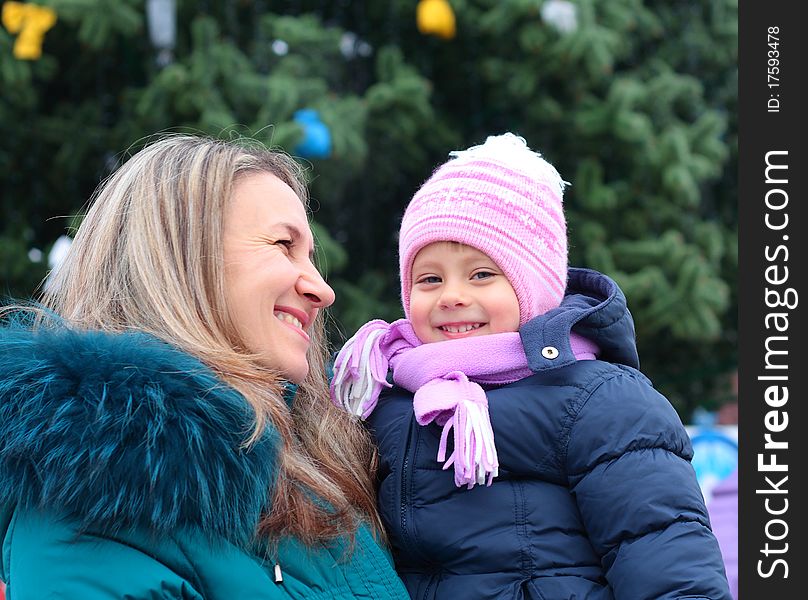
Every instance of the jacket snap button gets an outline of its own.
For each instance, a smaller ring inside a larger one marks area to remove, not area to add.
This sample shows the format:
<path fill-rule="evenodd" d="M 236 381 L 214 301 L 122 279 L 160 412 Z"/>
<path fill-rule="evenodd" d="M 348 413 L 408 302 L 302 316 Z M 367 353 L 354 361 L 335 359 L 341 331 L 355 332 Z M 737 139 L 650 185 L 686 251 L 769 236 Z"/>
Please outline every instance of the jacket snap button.
<path fill-rule="evenodd" d="M 560 352 L 553 346 L 548 346 L 543 348 L 541 352 L 543 357 L 551 360 L 557 358 Z"/>

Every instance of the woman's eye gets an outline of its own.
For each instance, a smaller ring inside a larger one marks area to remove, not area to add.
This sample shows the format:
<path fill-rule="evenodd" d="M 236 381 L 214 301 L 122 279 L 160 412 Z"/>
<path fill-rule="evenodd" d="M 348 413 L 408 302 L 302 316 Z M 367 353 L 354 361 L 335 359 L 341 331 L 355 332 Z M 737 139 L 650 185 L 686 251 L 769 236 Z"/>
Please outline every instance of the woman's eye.
<path fill-rule="evenodd" d="M 287 249 L 291 248 L 293 245 L 293 241 L 290 239 L 279 239 L 274 242 L 275 245 L 279 245 L 282 246 Z"/>

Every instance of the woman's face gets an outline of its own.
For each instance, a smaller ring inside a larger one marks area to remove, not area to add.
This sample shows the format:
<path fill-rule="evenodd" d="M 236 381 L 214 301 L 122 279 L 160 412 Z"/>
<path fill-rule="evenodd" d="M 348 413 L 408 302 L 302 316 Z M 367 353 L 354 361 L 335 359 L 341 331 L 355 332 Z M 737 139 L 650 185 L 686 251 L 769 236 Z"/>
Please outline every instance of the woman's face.
<path fill-rule="evenodd" d="M 319 309 L 331 305 L 335 299 L 334 292 L 323 279 L 313 264 L 313 238 L 302 202 L 290 187 L 272 174 L 260 173 L 245 176 L 236 182 L 232 199 L 225 212 L 223 243 L 225 271 L 225 292 L 232 319 L 248 350 L 259 355 L 263 364 L 278 371 L 289 381 L 300 384 L 306 376 L 309 368 L 307 357 L 310 342 L 308 332 Z"/>

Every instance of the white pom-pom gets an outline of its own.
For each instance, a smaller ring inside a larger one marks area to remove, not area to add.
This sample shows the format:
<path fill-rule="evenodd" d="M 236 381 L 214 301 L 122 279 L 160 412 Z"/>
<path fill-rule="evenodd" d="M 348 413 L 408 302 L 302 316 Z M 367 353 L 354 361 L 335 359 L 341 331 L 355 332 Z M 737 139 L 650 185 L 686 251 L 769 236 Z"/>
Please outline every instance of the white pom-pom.
<path fill-rule="evenodd" d="M 555 167 L 542 157 L 540 153 L 530 149 L 523 137 L 508 132 L 500 135 L 489 136 L 484 144 L 473 146 L 468 149 L 450 152 L 450 156 L 460 163 L 473 160 L 485 160 L 499 163 L 510 169 L 522 172 L 532 178 L 540 180 L 554 188 L 559 198 L 563 196 L 564 187 L 570 184 L 562 179 Z"/>

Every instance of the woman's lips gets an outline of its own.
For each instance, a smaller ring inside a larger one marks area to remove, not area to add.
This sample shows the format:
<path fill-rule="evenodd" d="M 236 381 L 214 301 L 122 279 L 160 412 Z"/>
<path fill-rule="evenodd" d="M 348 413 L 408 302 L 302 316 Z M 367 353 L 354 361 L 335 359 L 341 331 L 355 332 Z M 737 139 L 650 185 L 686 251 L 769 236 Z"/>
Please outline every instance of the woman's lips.
<path fill-rule="evenodd" d="M 280 307 L 276 306 L 274 312 L 274 316 L 285 325 L 293 330 L 300 335 L 308 342 L 311 340 L 304 328 L 308 318 L 302 311 L 285 307 Z"/>

